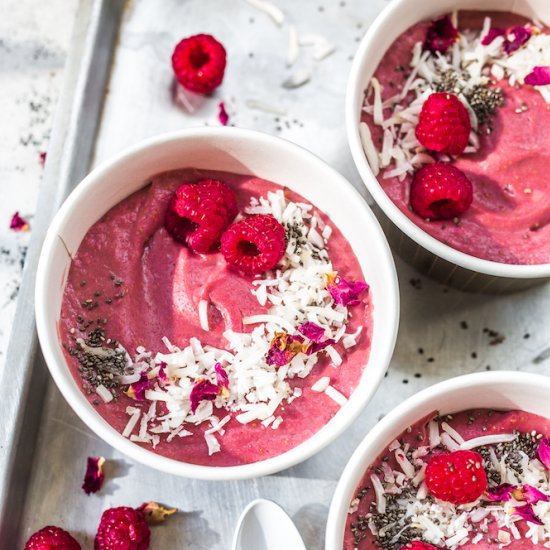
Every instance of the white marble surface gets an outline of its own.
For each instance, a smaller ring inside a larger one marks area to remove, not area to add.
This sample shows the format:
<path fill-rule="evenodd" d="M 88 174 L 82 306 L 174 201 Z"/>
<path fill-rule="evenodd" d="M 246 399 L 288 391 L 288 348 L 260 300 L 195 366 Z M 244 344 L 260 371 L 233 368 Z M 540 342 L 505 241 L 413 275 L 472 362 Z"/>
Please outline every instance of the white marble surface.
<path fill-rule="evenodd" d="M 15 232 L 9 228 L 12 215 L 17 211 L 32 224 L 42 172 L 40 154 L 46 152 L 62 77 L 64 62 L 67 54 L 73 21 L 78 0 L 49 0 L 45 3 L 32 0 L 1 0 L 0 5 L 0 125 L 0 235 L 0 372 L 3 366 L 20 284 L 26 249 L 31 232 Z"/>

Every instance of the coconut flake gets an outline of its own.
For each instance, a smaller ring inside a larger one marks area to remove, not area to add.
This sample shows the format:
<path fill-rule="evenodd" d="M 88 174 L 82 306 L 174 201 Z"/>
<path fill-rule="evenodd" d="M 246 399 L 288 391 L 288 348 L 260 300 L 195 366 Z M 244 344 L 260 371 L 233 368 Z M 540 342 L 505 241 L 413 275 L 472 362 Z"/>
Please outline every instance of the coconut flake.
<path fill-rule="evenodd" d="M 287 110 L 281 107 L 274 105 L 268 103 L 260 100 L 248 99 L 246 102 L 246 106 L 251 109 L 261 111 L 265 113 L 283 116 L 287 116 Z"/>
<path fill-rule="evenodd" d="M 104 402 L 105 403 L 110 403 L 114 398 L 114 397 L 111 391 L 103 385 L 101 384 L 95 388 L 95 392 L 99 395 Z"/>
<path fill-rule="evenodd" d="M 199 319 L 201 328 L 205 331 L 209 331 L 208 312 L 208 301 L 204 300 L 200 300 L 198 307 Z"/>
<path fill-rule="evenodd" d="M 328 387 L 330 383 L 330 377 L 326 376 L 327 377 L 322 377 L 317 380 L 311 387 L 312 391 L 320 393 L 325 391 Z"/>
<path fill-rule="evenodd" d="M 377 510 L 379 514 L 384 514 L 386 510 L 386 499 L 383 485 L 378 476 L 373 473 L 370 477 L 375 492 L 376 498 L 376 502 Z"/>
<path fill-rule="evenodd" d="M 380 171 L 380 165 L 378 152 L 374 144 L 369 126 L 365 122 L 361 122 L 359 128 L 360 136 L 362 145 L 369 164 L 374 175 L 377 176 Z"/>
<path fill-rule="evenodd" d="M 278 26 L 282 25 L 285 19 L 284 14 L 281 9 L 272 3 L 265 0 L 244 0 L 249 4 L 260 11 L 268 15 Z"/>
<path fill-rule="evenodd" d="M 287 57 L 287 66 L 292 66 L 296 61 L 298 57 L 299 53 L 299 49 L 298 36 L 297 31 L 294 25 L 289 26 L 289 39 Z"/>
<path fill-rule="evenodd" d="M 515 434 L 496 434 L 492 435 L 482 436 L 465 441 L 459 446 L 460 450 L 470 450 L 480 446 L 493 445 L 500 443 L 505 443 L 514 441 L 518 436 Z"/>
<path fill-rule="evenodd" d="M 338 404 L 343 407 L 347 402 L 348 401 L 346 397 L 332 386 L 328 385 L 326 389 L 325 390 L 325 394 L 332 399 Z"/>

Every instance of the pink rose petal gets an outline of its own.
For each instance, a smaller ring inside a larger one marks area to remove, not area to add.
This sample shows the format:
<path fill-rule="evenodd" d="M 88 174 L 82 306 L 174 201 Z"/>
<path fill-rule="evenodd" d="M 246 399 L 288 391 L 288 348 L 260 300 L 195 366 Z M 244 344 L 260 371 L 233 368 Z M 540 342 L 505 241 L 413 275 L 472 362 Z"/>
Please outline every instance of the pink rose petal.
<path fill-rule="evenodd" d="M 503 44 L 503 48 L 508 55 L 519 49 L 524 43 L 528 41 L 531 36 L 531 31 L 527 28 L 523 26 L 518 26 L 507 30 L 506 35 L 507 38 Z M 510 36 L 512 37 L 510 40 Z"/>
<path fill-rule="evenodd" d="M 492 27 L 488 32 L 483 38 L 481 42 L 484 46 L 491 44 L 496 38 L 504 35 L 505 33 L 505 29 L 498 27 Z"/>
<path fill-rule="evenodd" d="M 550 497 L 531 485 L 525 484 L 522 488 L 523 496 L 526 501 L 530 504 L 535 504 L 540 501 L 548 502 L 550 501 Z"/>
<path fill-rule="evenodd" d="M 15 212 L 12 217 L 10 224 L 10 229 L 17 231 L 28 231 L 30 227 L 29 223 L 23 218 L 19 214 L 19 212 Z"/>
<path fill-rule="evenodd" d="M 136 382 L 132 384 L 126 389 L 124 393 L 129 397 L 137 401 L 141 401 L 145 400 L 145 392 L 150 386 L 150 381 L 145 373 L 142 373 L 140 379 Z"/>
<path fill-rule="evenodd" d="M 313 342 L 320 343 L 324 336 L 325 330 L 321 326 L 313 322 L 308 321 L 299 326 L 297 330 L 307 338 Z"/>
<path fill-rule="evenodd" d="M 369 289 L 369 285 L 360 281 L 353 281 L 349 282 L 339 276 L 335 276 L 332 281 L 330 277 L 327 284 L 327 288 L 331 296 L 337 304 L 345 306 L 352 306 L 360 303 L 359 296 L 361 293 Z"/>
<path fill-rule="evenodd" d="M 453 25 L 450 17 L 447 15 L 437 20 L 433 21 L 427 31 L 425 40 L 423 46 L 424 50 L 428 50 L 433 53 L 437 52 L 446 53 L 450 46 L 458 39 L 459 35 L 458 31 Z"/>
<path fill-rule="evenodd" d="M 220 123 L 224 126 L 228 125 L 229 120 L 229 116 L 225 108 L 225 106 L 224 102 L 220 102 L 218 107 L 219 109 L 218 119 Z"/>
<path fill-rule="evenodd" d="M 550 67 L 544 66 L 535 66 L 532 72 L 527 75 L 524 80 L 524 83 L 530 85 L 535 86 L 539 86 L 546 85 L 550 84 Z"/>
<path fill-rule="evenodd" d="M 520 507 L 516 507 L 512 509 L 514 515 L 520 516 L 523 519 L 532 523 L 539 525 L 543 525 L 543 522 L 538 518 L 534 512 L 531 504 L 527 504 Z"/>
<path fill-rule="evenodd" d="M 205 379 L 202 379 L 197 381 L 193 387 L 190 396 L 191 410 L 194 414 L 201 401 L 206 400 L 212 401 L 216 398 L 219 393 L 219 389 L 217 385 L 213 384 Z"/>
<path fill-rule="evenodd" d="M 538 456 L 540 460 L 546 468 L 548 470 L 550 470 L 550 438 L 545 438 L 540 441 L 538 449 Z"/>
<path fill-rule="evenodd" d="M 517 486 L 506 483 L 488 489 L 486 495 L 490 501 L 509 501 L 512 497 L 512 491 L 517 490 Z"/>
<path fill-rule="evenodd" d="M 100 456 L 98 457 L 88 457 L 86 471 L 82 488 L 86 494 L 96 493 L 100 490 L 104 482 L 105 475 L 103 471 L 103 466 L 105 462 L 105 458 Z"/>
<path fill-rule="evenodd" d="M 229 383 L 229 379 L 227 373 L 221 364 L 221 363 L 217 362 L 214 367 L 216 375 L 216 380 L 219 388 L 224 388 L 222 389 L 228 390 Z"/>
<path fill-rule="evenodd" d="M 304 338 L 299 335 L 292 335 L 292 336 L 285 332 L 276 333 L 270 344 L 270 347 L 266 356 L 266 362 L 270 365 L 274 365 L 279 367 L 287 364 L 299 353 L 307 353 L 308 351 L 309 345 L 304 343 Z"/>
<path fill-rule="evenodd" d="M 163 361 L 160 362 L 160 363 L 158 375 L 159 380 L 163 383 L 165 383 L 169 380 L 166 373 L 167 363 Z"/>

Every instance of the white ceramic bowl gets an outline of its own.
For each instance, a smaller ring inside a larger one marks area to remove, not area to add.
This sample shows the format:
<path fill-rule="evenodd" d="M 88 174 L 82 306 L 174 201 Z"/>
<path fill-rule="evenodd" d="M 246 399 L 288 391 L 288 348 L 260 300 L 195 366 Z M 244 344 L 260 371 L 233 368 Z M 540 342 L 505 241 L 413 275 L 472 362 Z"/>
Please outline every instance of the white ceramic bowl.
<path fill-rule="evenodd" d="M 550 3 L 544 0 L 393 0 L 380 14 L 369 28 L 361 42 L 352 65 L 347 88 L 346 107 L 346 123 L 348 139 L 354 161 L 362 179 L 377 205 L 375 209 L 393 249 L 405 260 L 429 275 L 443 282 L 466 290 L 490 292 L 503 292 L 519 290 L 550 279 L 550 264 L 534 265 L 514 265 L 484 260 L 459 251 L 434 238 L 419 227 L 402 212 L 387 195 L 370 169 L 362 146 L 359 132 L 360 114 L 364 99 L 364 93 L 372 76 L 387 50 L 399 35 L 418 22 L 432 19 L 455 10 L 488 10 L 512 12 L 550 24 Z"/>
<path fill-rule="evenodd" d="M 453 378 L 434 385 L 414 395 L 399 405 L 383 418 L 365 437 L 352 456 L 346 466 L 335 491 L 329 513 L 326 535 L 325 550 L 342 550 L 345 525 L 350 504 L 356 489 L 368 468 L 394 439 L 404 432 L 408 427 L 434 411 L 438 411 L 442 414 L 450 414 L 471 409 L 486 408 L 500 410 L 509 410 L 518 409 L 550 418 L 550 404 L 548 397 L 550 390 L 550 378 L 540 375 L 507 371 L 495 371 L 472 374 Z"/>
<path fill-rule="evenodd" d="M 52 376 L 65 398 L 84 423 L 112 446 L 140 462 L 169 473 L 204 479 L 239 479 L 269 474 L 291 466 L 311 456 L 333 440 L 354 420 L 373 395 L 385 373 L 392 355 L 398 326 L 398 288 L 395 268 L 390 250 L 377 220 L 359 194 L 348 181 L 314 155 L 290 142 L 253 131 L 230 128 L 210 129 L 200 127 L 152 138 L 120 154 L 113 160 L 93 170 L 76 188 L 65 202 L 52 222 L 45 240 L 37 272 L 36 301 L 37 330 L 44 355 Z M 357 256 L 366 279 L 371 286 L 373 305 L 373 331 L 371 352 L 365 372 L 349 401 L 318 433 L 295 448 L 276 457 L 252 464 L 230 467 L 212 467 L 189 464 L 163 457 L 131 442 L 110 426 L 94 409 L 81 392 L 66 364 L 57 330 L 63 291 L 70 264 L 69 252 L 74 255 L 89 228 L 113 206 L 142 187 L 150 177 L 161 172 L 186 167 L 191 167 L 257 175 L 285 186 L 299 193 L 327 214 L 348 240 Z"/>

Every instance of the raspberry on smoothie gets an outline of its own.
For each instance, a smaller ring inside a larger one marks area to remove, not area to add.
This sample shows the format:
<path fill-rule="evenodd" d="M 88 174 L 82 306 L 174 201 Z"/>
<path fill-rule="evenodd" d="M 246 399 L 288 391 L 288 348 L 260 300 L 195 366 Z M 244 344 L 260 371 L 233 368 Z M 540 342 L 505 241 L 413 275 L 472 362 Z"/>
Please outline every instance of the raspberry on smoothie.
<path fill-rule="evenodd" d="M 344 550 L 364 550 L 377 547 L 388 550 L 442 548 L 471 550 L 475 548 L 494 549 L 505 547 L 514 550 L 546 547 L 550 546 L 550 440 L 550 420 L 521 410 L 505 412 L 479 409 L 442 416 L 434 414 L 410 426 L 391 443 L 366 472 L 355 493 L 348 515 L 343 546 Z"/>
<path fill-rule="evenodd" d="M 59 329 L 69 367 L 96 410 L 125 437 L 164 456 L 192 463 L 222 466 L 245 464 L 279 455 L 308 439 L 329 421 L 347 401 L 359 381 L 368 358 L 372 330 L 371 299 L 358 262 L 348 242 L 321 212 L 294 192 L 253 176 L 186 169 L 157 175 L 144 188 L 120 202 L 89 229 L 73 259 L 64 291 Z"/>
<path fill-rule="evenodd" d="M 550 194 L 546 175 L 550 166 L 550 153 L 547 136 L 550 125 L 550 34 L 547 28 L 512 13 L 464 11 L 414 25 L 395 40 L 380 63 L 366 91 L 360 126 L 361 138 L 367 159 L 382 188 L 401 211 L 427 233 L 455 249 L 486 260 L 514 264 L 541 264 L 550 262 Z"/>

